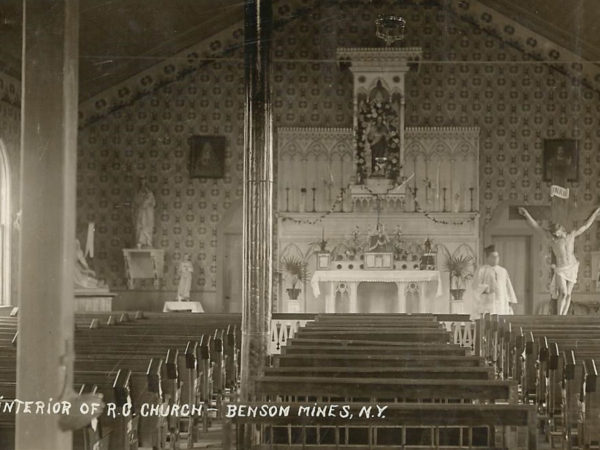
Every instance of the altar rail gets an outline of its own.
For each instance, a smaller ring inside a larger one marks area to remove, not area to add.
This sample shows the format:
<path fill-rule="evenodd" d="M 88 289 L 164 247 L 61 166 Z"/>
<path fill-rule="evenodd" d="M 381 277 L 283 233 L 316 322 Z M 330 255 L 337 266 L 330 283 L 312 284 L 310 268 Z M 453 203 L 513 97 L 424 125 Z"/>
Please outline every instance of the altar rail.
<path fill-rule="evenodd" d="M 294 337 L 297 330 L 308 322 L 313 321 L 318 314 L 314 313 L 277 313 L 272 315 L 270 330 L 269 354 L 280 354 L 282 346 L 286 345 L 287 341 Z M 469 349 L 475 354 L 476 338 L 476 322 L 470 320 L 469 314 L 433 314 L 441 322 L 452 335 L 453 342 Z"/>

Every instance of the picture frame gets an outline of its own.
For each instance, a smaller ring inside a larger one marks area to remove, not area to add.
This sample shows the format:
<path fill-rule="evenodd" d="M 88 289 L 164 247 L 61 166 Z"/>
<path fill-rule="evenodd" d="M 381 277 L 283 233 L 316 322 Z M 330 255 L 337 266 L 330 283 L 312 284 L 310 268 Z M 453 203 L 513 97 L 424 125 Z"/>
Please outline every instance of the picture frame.
<path fill-rule="evenodd" d="M 578 141 L 574 139 L 545 139 L 543 150 L 543 182 L 551 182 L 555 184 L 563 182 L 575 182 L 579 181 L 579 150 Z"/>
<path fill-rule="evenodd" d="M 189 138 L 188 142 L 190 147 L 189 156 L 189 166 L 188 166 L 190 178 L 223 178 L 225 175 L 225 162 L 226 140 L 226 136 L 208 135 L 194 135 Z"/>

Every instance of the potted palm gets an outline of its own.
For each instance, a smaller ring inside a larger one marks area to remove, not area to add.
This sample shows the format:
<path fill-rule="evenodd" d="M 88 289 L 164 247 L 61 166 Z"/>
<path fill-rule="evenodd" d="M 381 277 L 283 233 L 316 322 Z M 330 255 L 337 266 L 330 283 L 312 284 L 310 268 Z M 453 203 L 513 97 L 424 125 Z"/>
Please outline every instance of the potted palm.
<path fill-rule="evenodd" d="M 309 276 L 307 268 L 307 263 L 295 256 L 289 256 L 282 259 L 282 263 L 284 270 L 290 275 L 292 287 L 286 289 L 288 295 L 291 300 L 297 300 L 301 290 L 295 286 L 300 282 L 304 283 L 308 280 Z"/>
<path fill-rule="evenodd" d="M 450 293 L 453 300 L 463 300 L 463 296 L 466 289 L 466 282 L 473 277 L 473 269 L 474 257 L 467 255 L 450 255 L 446 261 L 444 268 L 444 270 L 450 274 Z"/>

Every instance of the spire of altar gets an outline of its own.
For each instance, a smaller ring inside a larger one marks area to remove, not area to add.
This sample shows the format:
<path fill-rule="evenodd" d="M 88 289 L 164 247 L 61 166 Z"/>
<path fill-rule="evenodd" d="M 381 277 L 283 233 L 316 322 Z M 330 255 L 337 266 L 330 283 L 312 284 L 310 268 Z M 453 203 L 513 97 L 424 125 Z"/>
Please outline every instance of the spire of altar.
<path fill-rule="evenodd" d="M 353 96 L 354 114 L 353 125 L 355 137 L 355 164 L 356 182 L 350 189 L 354 204 L 375 195 L 385 197 L 386 203 L 392 202 L 403 207 L 406 194 L 405 185 L 409 176 L 403 172 L 405 153 L 405 75 L 410 69 L 410 65 L 418 62 L 423 54 L 420 47 L 388 47 L 381 48 L 337 48 L 337 59 L 350 63 L 350 69 L 353 75 Z"/>

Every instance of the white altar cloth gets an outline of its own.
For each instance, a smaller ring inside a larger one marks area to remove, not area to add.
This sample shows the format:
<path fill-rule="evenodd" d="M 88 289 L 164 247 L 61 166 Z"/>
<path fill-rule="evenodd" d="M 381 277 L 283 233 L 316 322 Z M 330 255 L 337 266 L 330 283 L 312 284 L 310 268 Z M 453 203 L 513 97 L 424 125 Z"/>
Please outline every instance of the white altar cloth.
<path fill-rule="evenodd" d="M 443 295 L 440 271 L 412 270 L 322 270 L 315 271 L 311 279 L 311 285 L 315 298 L 321 294 L 319 283 L 329 283 L 331 287 L 326 299 L 326 313 L 335 313 L 335 291 L 334 286 L 343 283 L 350 299 L 350 312 L 357 312 L 357 285 L 364 282 L 378 282 L 395 283 L 398 288 L 398 299 L 397 312 L 406 312 L 406 287 L 412 284 L 416 284 L 420 293 L 420 300 L 424 301 L 425 285 L 432 282 L 437 283 L 436 297 Z"/>
<path fill-rule="evenodd" d="M 203 313 L 204 310 L 200 302 L 194 301 L 166 301 L 163 308 L 163 312 L 184 311 L 188 311 L 194 313 Z"/>

